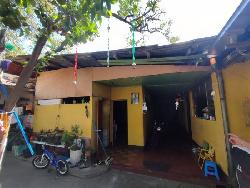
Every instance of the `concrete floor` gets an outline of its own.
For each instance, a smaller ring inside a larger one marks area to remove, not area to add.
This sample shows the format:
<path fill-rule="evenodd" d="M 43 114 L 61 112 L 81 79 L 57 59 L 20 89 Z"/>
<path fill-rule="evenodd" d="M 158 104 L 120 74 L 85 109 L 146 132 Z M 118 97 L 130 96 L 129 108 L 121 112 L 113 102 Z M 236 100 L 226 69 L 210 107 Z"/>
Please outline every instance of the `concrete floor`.
<path fill-rule="evenodd" d="M 61 188 L 74 188 L 79 187 L 98 188 L 102 187 L 103 188 L 142 188 L 149 188 L 153 187 L 162 188 L 160 187 L 168 188 L 200 188 L 201 186 L 180 182 L 167 180 L 166 179 L 156 178 L 148 176 L 140 175 L 129 172 L 117 170 L 112 169 L 103 174 L 96 177 L 88 178 L 80 178 L 69 175 L 61 177 L 57 176 L 54 170 L 49 171 L 47 170 L 38 170 L 34 168 L 29 160 L 22 160 L 19 158 L 15 158 L 11 153 L 6 153 L 5 157 L 0 174 L 0 188 L 12 188 L 16 187 L 21 188 L 42 188 L 46 187 Z"/>

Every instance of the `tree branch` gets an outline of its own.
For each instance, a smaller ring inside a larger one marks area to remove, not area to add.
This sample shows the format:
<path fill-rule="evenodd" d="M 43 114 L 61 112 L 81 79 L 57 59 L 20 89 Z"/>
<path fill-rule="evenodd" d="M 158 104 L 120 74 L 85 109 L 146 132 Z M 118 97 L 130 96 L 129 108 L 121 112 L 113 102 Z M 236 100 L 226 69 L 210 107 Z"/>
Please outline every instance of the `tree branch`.
<path fill-rule="evenodd" d="M 150 23 L 159 22 L 161 21 L 161 16 L 165 14 L 166 12 L 160 9 L 157 5 L 157 1 L 156 0 L 153 4 L 148 7 L 146 7 L 144 11 L 139 13 L 136 18 L 130 18 L 134 16 L 131 14 L 127 16 L 124 17 L 116 13 L 111 14 L 117 19 L 131 26 L 131 27 L 133 26 L 137 32 L 147 32 L 151 33 L 158 32 L 162 33 L 163 28 L 161 27 L 163 26 L 155 27 L 155 25 L 152 29 L 150 26 Z M 168 25 L 166 24 L 165 24 L 166 26 Z"/>
<path fill-rule="evenodd" d="M 5 103 L 4 110 L 7 112 L 13 109 L 19 98 L 22 93 L 22 91 L 30 77 L 33 71 L 33 69 L 37 63 L 37 60 L 43 48 L 47 41 L 48 37 L 47 35 L 41 35 L 38 39 L 36 43 L 36 45 L 32 53 L 31 58 L 29 61 L 29 63 L 25 66 L 20 75 L 17 83 L 15 87 L 11 92 Z"/>
<path fill-rule="evenodd" d="M 128 25 L 132 26 L 132 23 L 126 19 L 129 18 L 127 16 L 124 18 L 115 13 L 112 13 L 112 16 L 125 23 L 130 24 Z"/>

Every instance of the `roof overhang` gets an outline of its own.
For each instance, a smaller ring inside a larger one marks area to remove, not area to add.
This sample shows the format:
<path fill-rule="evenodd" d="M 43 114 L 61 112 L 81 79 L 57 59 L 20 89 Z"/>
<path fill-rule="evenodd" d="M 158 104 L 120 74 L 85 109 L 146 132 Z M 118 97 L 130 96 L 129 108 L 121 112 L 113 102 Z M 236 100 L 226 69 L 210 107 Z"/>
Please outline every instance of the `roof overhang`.
<path fill-rule="evenodd" d="M 202 38 L 180 43 L 173 44 L 160 46 L 156 45 L 139 47 L 136 48 L 136 64 L 141 65 L 200 65 L 209 65 L 206 55 L 208 52 L 209 47 L 214 43 L 215 37 L 208 37 L 206 38 Z M 82 53 L 78 53 L 78 68 L 95 67 L 103 67 L 107 66 L 107 51 L 98 51 L 100 52 Z M 131 48 L 115 50 L 110 51 L 110 66 L 127 66 L 132 64 L 132 57 Z M 53 70 L 70 67 L 74 67 L 75 58 L 75 54 L 62 54 L 60 55 L 56 55 L 48 61 L 47 70 Z M 30 59 L 30 56 L 24 55 L 26 56 L 19 56 L 14 59 L 14 61 L 21 63 Z"/>
<path fill-rule="evenodd" d="M 211 57 L 216 56 L 220 58 L 222 63 L 228 63 L 228 60 L 232 60 L 233 59 L 238 58 L 243 55 L 242 51 L 244 54 L 248 53 L 250 49 L 250 18 L 249 14 L 250 10 L 250 0 L 243 0 L 217 36 L 216 39 L 213 44 L 212 44 L 208 55 Z"/>
<path fill-rule="evenodd" d="M 174 95 L 177 93 L 187 92 L 189 90 L 195 85 L 202 80 L 207 77 L 210 73 L 209 71 L 201 71 L 199 72 L 181 72 L 162 74 L 158 75 L 154 75 L 135 77 L 124 78 L 118 79 L 108 80 L 98 81 L 98 83 L 100 83 L 114 87 L 119 87 L 130 86 L 141 85 L 150 92 L 160 95 Z"/>

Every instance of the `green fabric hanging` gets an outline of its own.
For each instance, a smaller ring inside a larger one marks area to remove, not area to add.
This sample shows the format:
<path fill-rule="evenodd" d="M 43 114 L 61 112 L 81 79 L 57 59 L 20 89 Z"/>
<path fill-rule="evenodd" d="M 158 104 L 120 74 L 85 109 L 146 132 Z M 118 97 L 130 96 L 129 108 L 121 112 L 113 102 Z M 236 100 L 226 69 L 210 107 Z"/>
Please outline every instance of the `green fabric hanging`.
<path fill-rule="evenodd" d="M 5 49 L 7 49 L 9 51 L 15 50 L 15 47 L 12 43 L 8 42 L 5 44 Z"/>

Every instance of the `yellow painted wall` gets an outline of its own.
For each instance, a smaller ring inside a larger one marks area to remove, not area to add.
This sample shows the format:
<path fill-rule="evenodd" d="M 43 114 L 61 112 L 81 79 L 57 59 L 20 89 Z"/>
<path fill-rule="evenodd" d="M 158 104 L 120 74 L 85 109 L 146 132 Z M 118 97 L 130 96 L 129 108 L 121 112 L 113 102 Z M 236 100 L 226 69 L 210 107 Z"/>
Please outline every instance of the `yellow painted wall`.
<path fill-rule="evenodd" d="M 91 129 L 92 109 L 92 103 L 88 104 L 87 103 L 89 114 L 88 118 L 86 117 L 85 112 L 85 108 L 83 104 L 71 104 L 49 105 L 39 105 L 35 106 L 34 128 L 34 131 L 37 132 L 41 130 L 55 129 L 55 127 L 62 128 L 69 131 L 71 130 L 71 126 L 76 124 L 80 125 L 80 129 L 84 130 L 83 131 L 83 136 L 89 138 L 91 138 Z"/>
<path fill-rule="evenodd" d="M 208 143 L 214 147 L 215 151 L 216 161 L 221 167 L 223 171 L 227 174 L 228 174 L 227 167 L 227 159 L 225 141 L 224 131 L 222 118 L 219 94 L 218 86 L 216 77 L 214 73 L 213 72 L 211 76 L 212 80 L 212 86 L 215 93 L 214 101 L 215 107 L 216 121 L 213 121 L 201 119 L 194 116 L 193 102 L 192 98 L 192 94 L 190 91 L 190 103 L 191 117 L 192 135 L 193 139 L 197 144 L 202 145 L 203 141 L 207 141 Z"/>
<path fill-rule="evenodd" d="M 43 106 L 37 105 L 35 106 L 34 119 L 34 123 L 33 128 L 35 132 L 40 132 L 38 131 L 45 130 L 54 129 L 58 126 L 59 122 L 57 115 L 59 115 L 59 105 L 49 105 Z"/>
<path fill-rule="evenodd" d="M 142 101 L 143 100 L 142 95 L 142 87 L 140 86 L 133 86 L 129 87 L 115 87 L 111 88 L 111 100 L 127 100 L 128 120 L 128 145 L 143 146 L 144 146 L 144 133 L 143 120 Z M 131 104 L 131 93 L 133 92 L 138 92 L 139 94 L 139 104 Z"/>
<path fill-rule="evenodd" d="M 246 126 L 247 116 L 247 115 L 246 111 L 244 107 L 244 103 L 246 100 L 250 100 L 250 61 L 247 61 L 249 62 L 234 64 L 230 65 L 230 66 L 223 70 L 223 76 L 225 87 L 226 100 L 227 104 L 227 108 L 229 120 L 229 124 L 231 132 L 236 134 L 243 138 L 244 139 L 250 142 L 250 126 Z"/>

